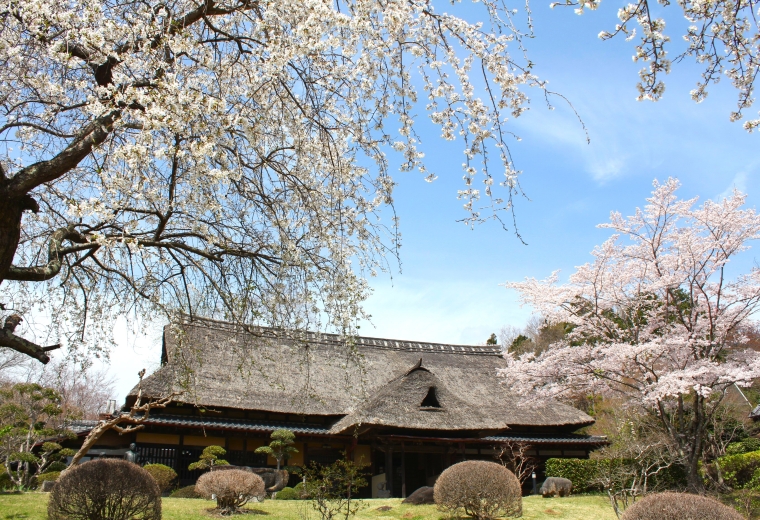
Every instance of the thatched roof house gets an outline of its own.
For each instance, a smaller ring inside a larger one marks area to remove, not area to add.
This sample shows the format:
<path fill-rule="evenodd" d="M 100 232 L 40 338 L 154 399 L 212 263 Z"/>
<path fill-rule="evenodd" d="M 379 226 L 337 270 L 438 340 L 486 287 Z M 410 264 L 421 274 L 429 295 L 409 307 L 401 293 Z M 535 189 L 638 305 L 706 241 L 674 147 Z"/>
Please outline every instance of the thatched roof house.
<path fill-rule="evenodd" d="M 176 328 L 167 327 L 164 339 L 164 366 L 145 380 L 143 388 L 148 395 L 161 396 L 176 390 L 186 390 L 185 400 L 202 407 L 217 407 L 311 416 L 342 417 L 331 429 L 331 433 L 341 433 L 360 424 L 446 431 L 505 430 L 517 427 L 546 427 L 570 431 L 592 424 L 594 419 L 577 409 L 555 402 L 522 406 L 498 377 L 496 371 L 504 363 L 499 346 L 462 346 L 358 337 L 352 345 L 335 335 L 309 333 L 303 336 L 294 336 L 269 329 L 254 329 L 255 335 L 227 323 L 197 320 L 184 322 Z M 434 389 L 435 406 L 421 405 L 430 390 Z"/>
<path fill-rule="evenodd" d="M 594 423 L 589 415 L 556 401 L 529 405 L 512 396 L 495 371 L 504 363 L 499 346 L 465 346 L 358 337 L 349 342 L 336 335 L 309 333 L 298 334 L 269 329 L 249 328 L 203 319 L 186 319 L 165 328 L 162 367 L 143 381 L 143 393 L 156 398 L 178 390 L 185 391 L 177 405 L 152 416 L 136 439 L 146 460 L 172 462 L 187 480 L 193 476 L 183 471 L 184 455 L 207 444 L 221 444 L 230 451 L 231 462 L 246 465 L 268 463 L 252 453 L 276 427 L 290 429 L 297 434 L 299 453 L 289 463 L 330 462 L 344 449 L 372 464 L 372 474 L 384 480 L 395 497 L 427 484 L 448 465 L 464 458 L 492 458 L 494 444 L 512 440 L 529 443 L 536 457 L 566 456 L 585 457 L 591 449 L 606 443 L 602 438 L 573 434 L 575 430 Z M 136 389 L 128 396 L 127 405 L 134 399 Z"/>

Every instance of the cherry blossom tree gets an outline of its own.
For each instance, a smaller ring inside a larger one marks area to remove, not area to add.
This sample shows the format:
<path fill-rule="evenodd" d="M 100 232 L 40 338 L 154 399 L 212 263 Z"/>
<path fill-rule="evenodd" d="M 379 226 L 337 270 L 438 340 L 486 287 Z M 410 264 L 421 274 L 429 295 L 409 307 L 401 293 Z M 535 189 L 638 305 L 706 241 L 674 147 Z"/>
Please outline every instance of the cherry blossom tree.
<path fill-rule="evenodd" d="M 275 2 L 264 0 L 71 0 L 9 0 L 0 9 L 0 296 L 6 319 L 0 334 L 0 344 L 44 362 L 61 343 L 99 348 L 112 336 L 113 320 L 120 315 L 151 316 L 157 312 L 199 314 L 245 323 L 299 327 L 321 325 L 342 331 L 351 329 L 367 293 L 365 278 L 387 268 L 400 246 L 395 219 L 380 220 L 381 207 L 392 205 L 394 183 L 385 153 L 392 149 L 401 154 L 403 171 L 418 170 L 430 182 L 436 177 L 425 169 L 414 124 L 420 95 L 425 96 L 425 111 L 445 139 L 463 138 L 464 187 L 459 192 L 470 223 L 510 210 L 519 186 L 508 146 L 507 119 L 521 115 L 528 100 L 522 86 L 531 85 L 543 90 L 522 50 L 523 34 L 502 2 L 489 0 L 472 5 L 482 23 L 473 23 L 439 10 L 434 2 L 358 0 Z"/>
<path fill-rule="evenodd" d="M 675 196 L 679 183 L 671 178 L 665 184 L 654 183 L 654 190 L 645 207 L 626 219 L 613 211 L 609 223 L 599 226 L 615 233 L 592 253 L 594 260 L 577 268 L 566 283 L 560 283 L 557 271 L 545 280 L 530 279 L 505 285 L 520 292 L 521 301 L 532 306 L 552 323 L 567 322 L 572 330 L 539 355 L 529 353 L 518 358 L 506 354 L 507 367 L 500 373 L 515 391 L 536 398 L 569 398 L 575 395 L 621 395 L 630 403 L 656 416 L 683 460 L 691 489 L 698 490 L 703 486 L 697 470 L 705 445 L 707 429 L 730 385 L 749 386 L 760 374 L 760 354 L 742 346 L 747 340 L 741 326 L 749 324 L 760 303 L 760 268 L 739 275 L 731 268 L 730 261 L 749 247 L 748 243 L 760 237 L 760 219 L 754 210 L 742 208 L 746 197 L 737 191 L 720 202 L 707 201 L 697 207 L 696 199 L 680 200 Z"/>

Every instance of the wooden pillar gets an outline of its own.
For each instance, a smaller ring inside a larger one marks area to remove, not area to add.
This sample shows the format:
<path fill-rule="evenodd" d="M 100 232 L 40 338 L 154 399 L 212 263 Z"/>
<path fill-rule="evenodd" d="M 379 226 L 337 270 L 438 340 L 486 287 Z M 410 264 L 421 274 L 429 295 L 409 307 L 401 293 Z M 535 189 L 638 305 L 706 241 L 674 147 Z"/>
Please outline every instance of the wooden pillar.
<path fill-rule="evenodd" d="M 376 458 L 375 456 L 377 447 L 373 440 L 371 445 L 370 458 L 370 462 L 369 460 L 371 471 L 371 476 L 377 475 L 378 471 Z"/>
<path fill-rule="evenodd" d="M 405 446 L 403 442 L 401 444 L 401 483 L 402 481 L 401 490 L 402 498 L 406 499 L 406 487 L 405 456 Z"/>
<path fill-rule="evenodd" d="M 386 480 L 386 489 L 390 491 L 390 496 L 393 496 L 392 489 L 393 491 L 393 448 L 389 445 L 386 450 L 386 464 L 385 468 Z"/>
<path fill-rule="evenodd" d="M 247 447 L 247 437 L 243 437 L 243 444 L 242 448 L 243 452 L 242 459 L 245 466 L 249 466 L 249 459 Z"/>
<path fill-rule="evenodd" d="M 357 445 L 358 440 L 357 437 L 353 437 L 352 440 L 350 447 L 347 449 L 348 455 L 348 459 L 354 462 L 355 462 L 354 452 Z"/>
<path fill-rule="evenodd" d="M 180 433 L 179 438 L 178 445 L 176 449 L 174 469 L 177 473 L 179 479 L 179 477 L 186 468 L 181 467 L 182 461 L 182 454 L 184 443 L 184 435 Z"/>

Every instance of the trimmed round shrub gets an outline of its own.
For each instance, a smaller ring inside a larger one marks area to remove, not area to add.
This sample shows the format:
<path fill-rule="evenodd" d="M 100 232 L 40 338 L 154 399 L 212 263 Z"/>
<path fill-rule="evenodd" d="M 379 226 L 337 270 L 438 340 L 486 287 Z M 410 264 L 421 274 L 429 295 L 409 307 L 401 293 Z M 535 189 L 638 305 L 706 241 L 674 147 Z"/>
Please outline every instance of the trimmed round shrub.
<path fill-rule="evenodd" d="M 275 498 L 278 500 L 296 500 L 301 498 L 295 489 L 290 487 L 284 487 L 283 489 L 277 492 Z"/>
<path fill-rule="evenodd" d="M 171 468 L 162 464 L 148 464 L 143 467 L 157 482 L 162 492 L 168 491 L 177 477 L 177 473 Z"/>
<path fill-rule="evenodd" d="M 96 459 L 77 466 L 60 476 L 50 495 L 48 506 L 48 519 L 53 520 L 161 520 L 161 492 L 155 480 L 146 470 L 135 464 L 119 459 Z"/>
<path fill-rule="evenodd" d="M 622 516 L 622 520 L 743 520 L 742 516 L 733 509 L 713 499 L 703 496 L 685 493 L 664 492 L 648 495 L 627 508 Z"/>
<path fill-rule="evenodd" d="M 36 480 L 39 485 L 46 481 L 55 481 L 59 478 L 61 471 L 50 471 L 41 474 L 36 477 Z"/>
<path fill-rule="evenodd" d="M 303 481 L 301 481 L 293 488 L 296 493 L 297 493 L 298 499 L 307 499 L 308 495 L 305 489 L 305 485 L 304 485 Z"/>
<path fill-rule="evenodd" d="M 235 512 L 252 498 L 265 496 L 265 490 L 264 483 L 261 477 L 254 473 L 236 469 L 223 471 L 210 471 L 202 475 L 198 480 L 195 487 L 197 492 L 205 498 L 210 499 L 215 498 L 217 503 L 217 509 L 226 514 Z"/>
<path fill-rule="evenodd" d="M 199 499 L 203 497 L 195 491 L 195 485 L 185 486 L 186 487 L 179 488 L 171 493 L 170 496 L 172 498 L 178 498 Z"/>
<path fill-rule="evenodd" d="M 45 472 L 48 473 L 52 472 L 56 472 L 60 473 L 61 472 L 67 468 L 67 464 L 65 462 L 59 461 L 55 461 L 48 466 Z"/>
<path fill-rule="evenodd" d="M 14 487 L 13 480 L 12 482 L 10 475 L 4 471 L 0 473 L 0 490 L 10 489 Z"/>
<path fill-rule="evenodd" d="M 488 520 L 505 516 L 522 516 L 522 507 L 521 486 L 515 475 L 500 464 L 484 461 L 464 461 L 447 468 L 438 478 L 434 487 L 434 499 L 440 510 L 456 516 L 462 512 L 477 520 Z"/>

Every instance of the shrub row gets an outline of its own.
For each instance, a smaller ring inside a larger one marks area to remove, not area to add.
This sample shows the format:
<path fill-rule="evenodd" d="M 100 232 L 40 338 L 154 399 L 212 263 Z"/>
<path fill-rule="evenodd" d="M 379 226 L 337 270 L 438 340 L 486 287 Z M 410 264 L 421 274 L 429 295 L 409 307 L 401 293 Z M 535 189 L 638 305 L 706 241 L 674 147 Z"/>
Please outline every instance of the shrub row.
<path fill-rule="evenodd" d="M 622 465 L 631 463 L 623 459 L 567 459 L 551 458 L 546 461 L 545 471 L 546 477 L 557 477 L 566 478 L 572 481 L 574 493 L 579 493 L 602 490 L 599 481 L 604 474 L 614 470 Z M 685 474 L 682 468 L 675 466 L 671 466 L 653 477 L 649 482 L 650 489 L 667 489 L 681 487 L 685 484 Z"/>
<path fill-rule="evenodd" d="M 760 439 L 750 437 L 742 441 L 731 443 L 727 446 L 725 451 L 727 455 L 737 455 L 756 451 L 760 450 Z"/>
<path fill-rule="evenodd" d="M 600 473 L 602 464 L 610 464 L 610 459 L 569 459 L 551 458 L 546 461 L 545 471 L 546 477 L 557 477 L 569 479 L 572 483 L 574 492 L 579 493 L 598 490 L 598 486 L 594 485 L 594 481 Z"/>

